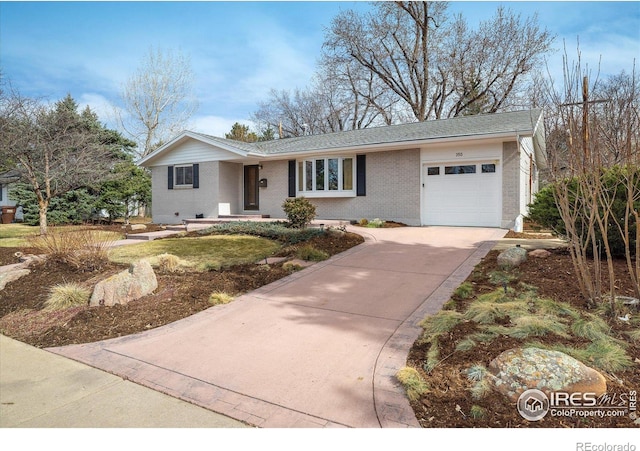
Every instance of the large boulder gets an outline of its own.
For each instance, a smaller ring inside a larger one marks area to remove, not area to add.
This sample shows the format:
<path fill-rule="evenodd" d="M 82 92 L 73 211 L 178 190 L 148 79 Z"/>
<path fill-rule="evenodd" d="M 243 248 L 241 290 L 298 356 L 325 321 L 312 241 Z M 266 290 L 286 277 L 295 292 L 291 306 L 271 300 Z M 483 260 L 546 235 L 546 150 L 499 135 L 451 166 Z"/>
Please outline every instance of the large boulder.
<path fill-rule="evenodd" d="M 595 393 L 598 397 L 606 392 L 606 381 L 603 375 L 594 369 L 587 366 L 570 356 L 561 352 L 536 348 L 516 348 L 503 352 L 490 363 L 489 370 L 493 384 L 497 391 L 505 395 L 513 402 L 517 402 L 519 396 L 528 389 L 538 389 L 548 395 L 552 392 L 559 391 L 569 393 Z"/>
<path fill-rule="evenodd" d="M 497 256 L 497 262 L 500 268 L 506 269 L 510 269 L 518 266 L 522 263 L 527 260 L 527 250 L 521 247 L 517 246 L 506 249 Z"/>
<path fill-rule="evenodd" d="M 528 254 L 528 256 L 536 258 L 540 258 L 544 259 L 550 257 L 551 253 L 548 251 L 544 249 L 537 249 L 530 251 Z"/>
<path fill-rule="evenodd" d="M 96 306 L 100 305 L 111 306 L 117 304 L 126 304 L 153 292 L 158 286 L 156 277 L 152 267 L 147 260 L 141 260 L 132 264 L 129 269 L 114 275 L 98 283 L 95 287 L 90 300 L 90 306 Z"/>
<path fill-rule="evenodd" d="M 14 268 L 4 271 L 0 271 L 0 290 L 3 290 L 7 284 L 29 274 L 31 269 L 21 268 Z"/>

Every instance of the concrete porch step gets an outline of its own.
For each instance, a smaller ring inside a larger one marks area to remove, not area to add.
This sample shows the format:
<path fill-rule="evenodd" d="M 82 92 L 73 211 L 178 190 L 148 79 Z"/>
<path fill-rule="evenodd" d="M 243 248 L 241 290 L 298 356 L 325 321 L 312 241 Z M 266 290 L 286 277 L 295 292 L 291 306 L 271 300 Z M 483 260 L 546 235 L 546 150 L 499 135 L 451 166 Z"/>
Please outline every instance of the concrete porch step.
<path fill-rule="evenodd" d="M 219 214 L 218 219 L 259 219 L 270 218 L 270 215 L 220 215 Z"/>

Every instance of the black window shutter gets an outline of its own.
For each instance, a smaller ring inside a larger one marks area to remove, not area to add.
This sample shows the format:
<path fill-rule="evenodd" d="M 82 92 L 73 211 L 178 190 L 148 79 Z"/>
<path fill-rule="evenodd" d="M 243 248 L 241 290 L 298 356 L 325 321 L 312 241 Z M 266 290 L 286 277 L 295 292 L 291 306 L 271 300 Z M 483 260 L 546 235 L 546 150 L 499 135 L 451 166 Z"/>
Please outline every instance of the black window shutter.
<path fill-rule="evenodd" d="M 366 196 L 366 155 L 356 155 L 356 192 L 357 196 Z"/>
<path fill-rule="evenodd" d="M 192 187 L 195 188 L 199 188 L 199 164 L 193 164 L 193 180 Z"/>
<path fill-rule="evenodd" d="M 173 189 L 174 171 L 174 167 L 172 166 L 168 166 L 168 189 Z"/>
<path fill-rule="evenodd" d="M 288 160 L 288 197 L 296 197 L 296 160 Z"/>

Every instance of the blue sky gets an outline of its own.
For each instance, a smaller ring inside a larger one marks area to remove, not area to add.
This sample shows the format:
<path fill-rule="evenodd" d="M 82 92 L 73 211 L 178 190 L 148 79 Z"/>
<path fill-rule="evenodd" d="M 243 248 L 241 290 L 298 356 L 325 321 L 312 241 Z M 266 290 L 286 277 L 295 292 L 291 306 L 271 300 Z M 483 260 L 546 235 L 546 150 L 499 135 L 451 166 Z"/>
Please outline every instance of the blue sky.
<path fill-rule="evenodd" d="M 229 131 L 235 121 L 247 123 L 250 115 L 267 96 L 270 89 L 291 89 L 308 86 L 319 57 L 325 29 L 341 9 L 365 10 L 370 6 L 363 2 L 117 2 L 0 2 L 0 66 L 3 73 L 25 95 L 54 101 L 69 93 L 82 105 L 89 104 L 109 126 L 113 126 L 109 117 L 123 83 L 135 70 L 144 54 L 152 47 L 177 50 L 190 56 L 195 76 L 195 90 L 201 105 L 190 125 L 191 129 L 220 136 Z M 640 2 L 551 2 L 451 2 L 450 12 L 462 12 L 472 26 L 493 15 L 498 5 L 503 4 L 526 17 L 538 12 L 540 24 L 557 36 L 555 46 L 560 50 L 566 41 L 570 57 L 574 57 L 578 36 L 583 60 L 595 70 L 601 57 L 601 74 L 631 71 L 634 59 L 640 57 Z M 552 72 L 561 75 L 561 51 L 549 60 Z"/>

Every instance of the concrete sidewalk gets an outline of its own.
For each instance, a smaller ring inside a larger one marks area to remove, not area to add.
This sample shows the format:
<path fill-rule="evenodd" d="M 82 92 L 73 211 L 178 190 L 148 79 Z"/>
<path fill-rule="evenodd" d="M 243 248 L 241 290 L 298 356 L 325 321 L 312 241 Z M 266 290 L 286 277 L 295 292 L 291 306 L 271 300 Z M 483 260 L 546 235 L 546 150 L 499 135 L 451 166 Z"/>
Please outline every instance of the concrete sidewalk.
<path fill-rule="evenodd" d="M 187 403 L 105 372 L 0 335 L 0 428 L 94 428 L 98 427 L 115 428 L 223 428 L 248 427 L 243 423 L 200 407 Z"/>
<path fill-rule="evenodd" d="M 367 243 L 241 297 L 231 304 L 215 307 L 175 323 L 140 334 L 97 343 L 56 348 L 51 351 L 104 370 L 153 389 L 258 427 L 419 427 L 417 421 L 395 374 L 405 363 L 408 351 L 420 332 L 419 322 L 428 314 L 437 312 L 453 291 L 507 231 L 497 229 L 437 227 L 407 229 L 353 229 L 367 236 Z"/>

